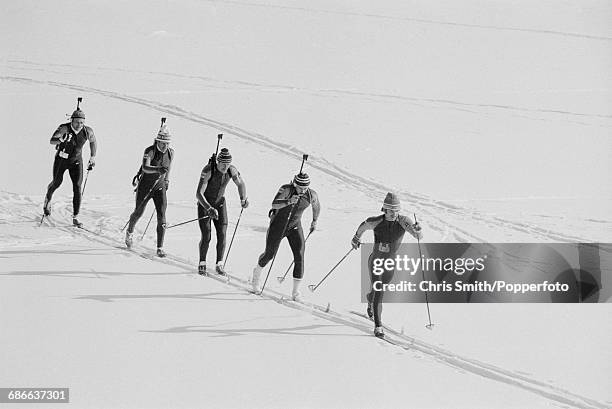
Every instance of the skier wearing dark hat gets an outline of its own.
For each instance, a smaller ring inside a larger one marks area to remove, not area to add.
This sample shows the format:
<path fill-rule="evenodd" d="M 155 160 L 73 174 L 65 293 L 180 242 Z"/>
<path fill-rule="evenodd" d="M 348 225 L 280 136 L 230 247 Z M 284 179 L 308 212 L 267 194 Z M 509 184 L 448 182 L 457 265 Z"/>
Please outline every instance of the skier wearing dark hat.
<path fill-rule="evenodd" d="M 88 170 L 92 170 L 95 165 L 95 161 L 97 146 L 95 135 L 91 127 L 84 125 L 85 121 L 85 114 L 79 107 L 71 114 L 71 120 L 69 123 L 61 124 L 53 134 L 50 140 L 51 145 L 56 145 L 57 154 L 56 152 L 53 168 L 53 179 L 48 186 L 44 203 L 43 208 L 44 215 L 47 216 L 51 214 L 50 203 L 54 191 L 62 184 L 64 172 L 68 169 L 73 187 L 73 224 L 78 227 L 82 226 L 78 219 L 81 202 L 81 185 L 83 177 L 83 169 L 82 148 L 88 140 L 90 148 L 90 158 L 88 164 Z"/>
<path fill-rule="evenodd" d="M 310 177 L 305 173 L 298 173 L 290 184 L 286 184 L 281 186 L 272 203 L 271 218 L 267 234 L 265 251 L 259 257 L 257 265 L 254 269 L 251 282 L 254 292 L 258 292 L 261 271 L 274 257 L 283 238 L 286 237 L 293 253 L 294 261 L 292 299 L 299 300 L 300 294 L 299 289 L 304 272 L 304 260 L 305 242 L 301 222 L 301 217 L 305 209 L 312 205 L 312 212 L 313 216 L 310 228 L 311 232 L 315 230 L 320 212 L 320 205 L 317 194 L 310 186 Z"/>
<path fill-rule="evenodd" d="M 374 230 L 374 249 L 368 260 L 371 282 L 380 281 L 384 284 L 388 284 L 392 280 L 395 270 L 387 269 L 379 276 L 373 274 L 373 263 L 375 259 L 394 259 L 406 231 L 419 240 L 423 237 L 419 223 L 413 223 L 409 217 L 399 214 L 401 207 L 400 201 L 397 195 L 393 193 L 387 193 L 381 210 L 383 214 L 369 218 L 360 224 L 351 242 L 352 247 L 356 249 L 361 245 L 360 239 L 363 233 L 368 230 Z M 367 311 L 369 317 L 374 319 L 375 326 L 374 335 L 378 337 L 385 337 L 381 322 L 383 291 L 373 289 L 367 295 L 368 304 Z"/>
<path fill-rule="evenodd" d="M 154 144 L 145 149 L 141 168 L 138 175 L 133 179 L 133 186 L 139 180 L 136 192 L 136 202 L 135 209 L 130 217 L 125 239 L 126 247 L 131 248 L 133 241 L 133 233 L 135 225 L 144 212 L 147 202 L 152 198 L 154 203 L 157 215 L 157 255 L 164 258 L 166 255 L 163 249 L 163 245 L 166 226 L 165 211 L 166 213 L 167 201 L 166 192 L 169 186 L 169 175 L 174 154 L 174 150 L 169 147 L 171 136 L 165 123 L 163 123 L 154 141 Z"/>
<path fill-rule="evenodd" d="M 198 272 L 201 276 L 206 274 L 206 258 L 211 238 L 211 218 L 215 227 L 217 240 L 216 251 L 217 255 L 215 269 L 218 274 L 225 275 L 222 262 L 224 255 L 228 220 L 227 216 L 226 201 L 224 195 L 226 187 L 231 179 L 236 184 L 240 198 L 242 208 L 247 208 L 249 204 L 246 189 L 245 183 L 236 167 L 231 164 L 232 156 L 227 148 L 223 148 L 214 161 L 214 156 L 202 170 L 196 192 L 196 198 L 198 202 L 198 220 L 201 233 L 201 239 L 199 243 L 199 261 Z"/>

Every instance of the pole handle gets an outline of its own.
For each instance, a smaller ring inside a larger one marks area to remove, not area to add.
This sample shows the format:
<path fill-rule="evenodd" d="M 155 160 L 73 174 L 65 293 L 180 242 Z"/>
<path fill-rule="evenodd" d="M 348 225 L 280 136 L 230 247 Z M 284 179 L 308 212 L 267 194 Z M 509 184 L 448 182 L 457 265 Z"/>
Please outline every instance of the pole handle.
<path fill-rule="evenodd" d="M 75 109 L 79 110 L 80 104 L 81 103 L 83 98 L 82 97 L 78 97 L 77 100 L 77 108 Z"/>

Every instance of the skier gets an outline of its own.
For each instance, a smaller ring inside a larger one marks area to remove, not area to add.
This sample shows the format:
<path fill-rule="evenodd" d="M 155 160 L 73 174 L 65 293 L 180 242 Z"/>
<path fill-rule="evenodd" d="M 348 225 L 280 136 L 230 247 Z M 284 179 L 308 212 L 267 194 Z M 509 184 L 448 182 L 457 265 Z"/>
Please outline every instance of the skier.
<path fill-rule="evenodd" d="M 201 239 L 199 243 L 199 261 L 198 272 L 201 276 L 206 274 L 206 258 L 211 238 L 211 218 L 215 226 L 217 241 L 216 250 L 217 254 L 215 271 L 221 275 L 225 275 L 222 262 L 226 243 L 227 215 L 226 201 L 224 195 L 226 187 L 231 179 L 237 186 L 242 208 L 247 208 L 249 204 L 247 196 L 245 183 L 236 167 L 231 164 L 232 156 L 227 148 L 223 148 L 215 160 L 215 155 L 210 159 L 208 164 L 202 169 L 196 193 L 199 228 L 201 232 Z"/>
<path fill-rule="evenodd" d="M 281 186 L 272 203 L 270 214 L 271 219 L 267 233 L 265 251 L 259 257 L 257 265 L 254 269 L 251 282 L 254 292 L 260 292 L 259 284 L 261 272 L 268 262 L 273 259 L 283 238 L 287 237 L 294 259 L 292 300 L 300 301 L 299 289 L 304 272 L 304 258 L 305 244 L 301 221 L 301 217 L 305 209 L 312 205 L 312 221 L 310 227 L 310 232 L 315 231 L 320 211 L 320 205 L 317 193 L 309 187 L 311 178 L 305 173 L 300 173 L 294 176 L 292 183 Z"/>
<path fill-rule="evenodd" d="M 169 147 L 171 136 L 164 122 L 162 124 L 153 144 L 145 149 L 141 168 L 133 180 L 133 185 L 137 184 L 135 209 L 130 217 L 125 239 L 126 247 L 131 248 L 133 241 L 133 232 L 135 225 L 144 212 L 147 202 L 152 198 L 154 202 L 157 215 L 157 255 L 164 258 L 166 255 L 163 249 L 163 245 L 166 225 L 165 215 L 167 204 L 166 192 L 169 186 L 169 175 L 174 154 L 174 150 Z"/>
<path fill-rule="evenodd" d="M 384 284 L 388 284 L 392 280 L 395 269 L 386 269 L 380 277 L 373 274 L 373 263 L 375 259 L 394 259 L 406 231 L 418 239 L 422 238 L 421 228 L 418 222 L 413 223 L 409 217 L 399 214 L 401 207 L 400 201 L 397 195 L 391 192 L 386 195 L 381 210 L 383 214 L 368 218 L 360 224 L 351 242 L 352 248 L 357 249 L 361 245 L 360 239 L 363 233 L 368 230 L 374 230 L 374 249 L 368 260 L 371 282 L 380 281 Z M 374 319 L 375 328 L 374 335 L 378 337 L 385 337 L 381 321 L 383 291 L 372 289 L 367 295 L 367 313 L 369 317 Z"/>
<path fill-rule="evenodd" d="M 81 202 L 81 185 L 83 177 L 83 168 L 82 149 L 86 141 L 89 141 L 90 151 L 90 158 L 88 162 L 88 171 L 93 170 L 95 163 L 97 144 L 94 132 L 91 127 L 84 125 L 85 121 L 85 114 L 77 105 L 77 109 L 73 112 L 69 123 L 61 124 L 53 134 L 50 140 L 51 144 L 56 146 L 57 153 L 56 153 L 53 166 L 53 179 L 48 186 L 43 207 L 43 212 L 45 216 L 51 215 L 50 202 L 54 191 L 62 184 L 64 172 L 68 169 L 73 187 L 73 226 L 82 227 L 82 223 L 78 219 Z"/>

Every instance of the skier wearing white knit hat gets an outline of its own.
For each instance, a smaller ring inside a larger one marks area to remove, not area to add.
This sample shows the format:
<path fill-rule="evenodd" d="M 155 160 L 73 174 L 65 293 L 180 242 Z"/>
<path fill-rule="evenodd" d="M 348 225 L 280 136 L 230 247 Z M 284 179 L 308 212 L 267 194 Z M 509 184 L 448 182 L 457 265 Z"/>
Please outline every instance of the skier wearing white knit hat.
<path fill-rule="evenodd" d="M 356 249 L 361 245 L 360 239 L 363 233 L 368 230 L 373 230 L 374 236 L 374 249 L 368 261 L 371 282 L 380 281 L 384 284 L 388 284 L 392 280 L 395 269 L 386 269 L 380 277 L 373 274 L 373 260 L 378 259 L 394 259 L 406 231 L 418 239 L 422 238 L 421 228 L 418 222 L 413 223 L 409 217 L 400 214 L 401 204 L 398 195 L 389 191 L 385 198 L 381 210 L 383 214 L 369 218 L 360 224 L 351 242 L 352 247 Z M 367 294 L 368 303 L 367 312 L 369 317 L 374 319 L 375 326 L 374 335 L 378 337 L 384 337 L 384 333 L 381 320 L 383 291 L 373 290 Z"/>
<path fill-rule="evenodd" d="M 169 147 L 171 136 L 165 123 L 165 118 L 162 118 L 162 124 L 158 132 L 153 144 L 145 149 L 141 167 L 138 174 L 133 178 L 133 185 L 138 180 L 135 209 L 130 217 L 125 239 L 126 245 L 129 249 L 132 245 L 132 236 L 135 225 L 144 212 L 147 203 L 149 199 L 153 199 L 157 215 L 157 255 L 160 257 L 165 257 L 163 246 L 166 224 L 165 214 L 167 205 L 167 201 L 166 192 L 169 186 L 169 175 L 174 154 L 173 149 Z"/>

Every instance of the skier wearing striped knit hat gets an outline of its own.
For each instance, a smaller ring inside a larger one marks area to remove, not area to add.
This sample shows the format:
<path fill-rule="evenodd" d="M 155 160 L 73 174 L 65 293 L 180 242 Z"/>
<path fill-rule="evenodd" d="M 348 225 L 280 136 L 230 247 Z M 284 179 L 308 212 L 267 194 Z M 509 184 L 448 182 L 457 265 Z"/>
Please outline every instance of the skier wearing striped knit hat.
<path fill-rule="evenodd" d="M 272 208 L 270 212 L 270 222 L 267 234 L 265 251 L 259 257 L 258 262 L 253 271 L 253 276 L 251 282 L 254 292 L 260 291 L 259 284 L 262 270 L 274 257 L 283 238 L 286 237 L 293 253 L 294 261 L 292 298 L 299 301 L 300 293 L 299 289 L 304 272 L 304 261 L 305 241 L 301 223 L 302 214 L 312 204 L 312 221 L 310 227 L 311 232 L 315 230 L 320 212 L 320 205 L 317 193 L 310 186 L 310 177 L 305 173 L 300 173 L 294 177 L 293 182 L 281 186 L 272 203 Z"/>
<path fill-rule="evenodd" d="M 231 179 L 236 184 L 240 198 L 242 208 L 247 208 L 249 204 L 246 189 L 246 185 L 240 173 L 232 163 L 232 156 L 227 148 L 222 148 L 217 157 L 214 153 L 210 161 L 202 170 L 196 192 L 199 226 L 201 233 L 201 239 L 199 243 L 199 259 L 198 274 L 206 276 L 206 258 L 211 238 L 211 218 L 215 227 L 217 240 L 216 249 L 216 272 L 221 275 L 226 275 L 223 265 L 224 254 L 226 242 L 226 233 L 228 222 L 226 203 L 224 195 L 226 187 Z"/>
<path fill-rule="evenodd" d="M 375 259 L 394 259 L 406 231 L 418 239 L 422 238 L 421 228 L 418 222 L 413 223 L 409 217 L 400 214 L 401 204 L 398 196 L 394 193 L 388 192 L 385 198 L 381 210 L 384 214 L 368 218 L 360 224 L 351 242 L 352 247 L 356 249 L 361 245 L 360 239 L 363 233 L 368 230 L 373 230 L 374 236 L 374 249 L 368 261 L 371 282 L 380 281 L 384 284 L 388 284 L 392 280 L 395 269 L 386 269 L 381 276 L 373 274 L 373 263 Z M 374 319 L 375 326 L 374 335 L 378 337 L 384 337 L 384 333 L 381 320 L 383 291 L 373 289 L 367 295 L 368 304 L 367 309 L 368 316 Z"/>

